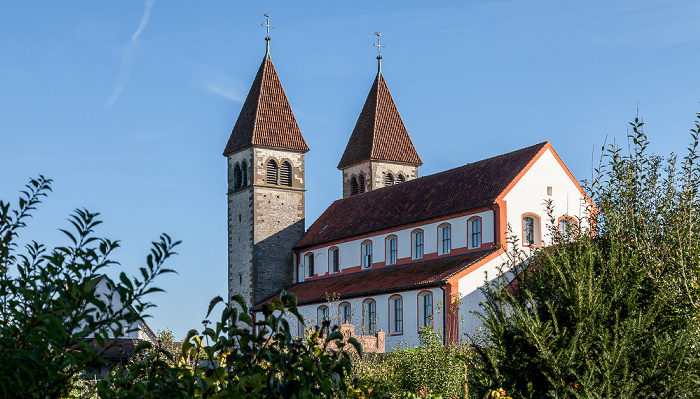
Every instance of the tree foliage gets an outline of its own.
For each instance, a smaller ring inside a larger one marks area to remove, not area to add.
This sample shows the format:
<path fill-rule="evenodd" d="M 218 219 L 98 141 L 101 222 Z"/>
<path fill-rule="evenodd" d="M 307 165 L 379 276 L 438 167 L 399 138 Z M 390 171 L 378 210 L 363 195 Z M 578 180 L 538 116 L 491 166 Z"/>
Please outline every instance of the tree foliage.
<path fill-rule="evenodd" d="M 649 142 L 638 119 L 633 123 L 628 154 L 614 144 L 606 148 L 594 181 L 588 189 L 595 203 L 589 219 L 581 222 L 576 240 L 569 240 L 558 231 L 552 217 L 550 234 L 555 244 L 534 254 L 516 249 L 510 253 L 509 273 L 505 273 L 485 291 L 487 298 L 481 316 L 486 328 L 484 337 L 473 344 L 480 356 L 473 372 L 473 383 L 482 395 L 489 387 L 502 386 L 515 398 L 691 398 L 700 397 L 700 292 L 697 287 L 700 280 L 700 225 L 697 220 L 700 211 L 698 149 L 700 113 L 691 134 L 692 142 L 678 167 L 675 154 L 665 159 L 648 153 Z M 548 213 L 553 214 L 550 203 Z"/>
<path fill-rule="evenodd" d="M 101 356 L 114 344 L 112 338 L 130 332 L 153 304 L 146 300 L 145 295 L 161 290 L 152 285 L 157 276 L 172 271 L 163 267 L 163 262 L 174 253 L 172 249 L 180 243 L 174 242 L 165 234 L 153 246 L 139 277 L 129 278 L 121 272 L 119 281 L 113 281 L 103 273 L 107 267 L 116 265 L 110 257 L 120 242 L 94 236 L 95 229 L 101 223 L 97 218 L 98 214 L 79 208 L 68 220 L 72 228 L 62 231 L 70 243 L 49 250 L 43 245 L 33 241 L 20 252 L 16 243 L 18 234 L 41 200 L 50 190 L 51 180 L 41 177 L 31 180 L 22 193 L 16 208 L 12 208 L 10 203 L 0 202 L 0 397 L 10 397 L 22 392 L 24 397 L 60 397 L 67 394 L 75 377 L 89 369 L 90 365 L 101 360 Z M 109 293 L 105 296 L 96 294 L 96 284 L 101 280 L 106 283 Z"/>

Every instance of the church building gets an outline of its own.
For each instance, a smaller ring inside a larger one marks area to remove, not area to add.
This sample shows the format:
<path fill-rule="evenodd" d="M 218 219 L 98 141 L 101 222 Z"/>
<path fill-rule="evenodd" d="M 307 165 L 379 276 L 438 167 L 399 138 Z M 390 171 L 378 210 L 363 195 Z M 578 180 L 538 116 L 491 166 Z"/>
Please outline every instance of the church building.
<path fill-rule="evenodd" d="M 522 246 L 540 248 L 549 241 L 545 202 L 550 200 L 556 213 L 558 228 L 565 229 L 585 217 L 590 205 L 588 197 L 548 141 L 483 160 L 465 160 L 466 165 L 420 178 L 418 170 L 422 163 L 390 93 L 378 57 L 379 69 L 337 168 L 342 172 L 342 198 L 335 201 L 305 230 L 305 173 L 304 154 L 309 151 L 270 57 L 268 35 L 267 50 L 224 151 L 228 164 L 228 295 L 241 294 L 260 318 L 259 307 L 283 289 L 295 293 L 308 327 L 327 319 L 334 324 L 353 323 L 357 334 L 385 333 L 387 350 L 402 343 L 416 345 L 423 326 L 442 332 L 445 342 L 458 342 L 481 325 L 472 313 L 484 298 L 479 288 L 496 276 L 508 250 L 507 236 L 515 235 Z"/>

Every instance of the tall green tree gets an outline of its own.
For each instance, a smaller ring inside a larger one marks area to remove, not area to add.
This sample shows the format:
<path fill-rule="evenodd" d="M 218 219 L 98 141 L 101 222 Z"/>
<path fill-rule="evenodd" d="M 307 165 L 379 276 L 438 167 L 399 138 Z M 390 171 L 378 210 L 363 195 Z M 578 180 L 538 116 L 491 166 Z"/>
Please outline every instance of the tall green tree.
<path fill-rule="evenodd" d="M 614 145 L 602 148 L 605 153 L 588 190 L 595 204 L 590 217 L 579 224 L 577 236 L 573 240 L 558 233 L 554 220 L 550 220 L 550 233 L 554 244 L 536 253 L 526 253 L 516 247 L 510 254 L 509 273 L 505 273 L 485 290 L 486 298 L 481 316 L 485 326 L 484 334 L 473 342 L 479 356 L 472 374 L 472 384 L 482 396 L 489 388 L 502 387 L 515 398 L 700 398 L 700 244 L 700 213 L 698 149 L 700 118 L 699 113 L 686 155 L 679 163 L 675 154 L 665 158 L 648 153 L 649 142 L 638 119 L 633 122 L 628 151 Z"/>

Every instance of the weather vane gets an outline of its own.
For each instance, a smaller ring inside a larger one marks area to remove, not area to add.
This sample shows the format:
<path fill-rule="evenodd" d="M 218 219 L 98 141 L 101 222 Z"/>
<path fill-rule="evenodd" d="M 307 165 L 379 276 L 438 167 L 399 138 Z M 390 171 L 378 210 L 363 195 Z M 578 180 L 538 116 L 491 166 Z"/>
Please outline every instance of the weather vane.
<path fill-rule="evenodd" d="M 378 49 L 378 54 L 377 58 L 380 59 L 381 59 L 381 48 L 386 46 L 381 44 L 381 32 L 375 32 L 374 35 L 377 36 L 377 43 L 373 45 L 376 46 Z"/>
<path fill-rule="evenodd" d="M 274 28 L 275 27 L 269 24 L 270 15 L 268 12 L 267 14 L 263 14 L 266 18 L 266 23 L 260 25 L 266 27 L 267 38 L 269 41 L 269 36 L 270 28 Z"/>

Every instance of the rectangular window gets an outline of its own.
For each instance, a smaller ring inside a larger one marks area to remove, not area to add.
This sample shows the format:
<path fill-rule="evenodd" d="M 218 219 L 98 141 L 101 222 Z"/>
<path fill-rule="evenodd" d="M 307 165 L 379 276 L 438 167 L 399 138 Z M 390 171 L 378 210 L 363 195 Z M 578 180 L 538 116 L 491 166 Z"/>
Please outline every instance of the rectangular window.
<path fill-rule="evenodd" d="M 402 304 L 402 298 L 398 298 L 394 300 L 394 333 L 401 333 L 403 325 Z"/>
<path fill-rule="evenodd" d="M 376 306 L 374 301 L 369 301 L 371 302 L 367 302 L 367 310 L 366 314 L 367 320 L 368 333 L 373 334 L 376 332 L 376 310 L 375 306 Z"/>
<path fill-rule="evenodd" d="M 523 244 L 528 245 L 532 245 L 534 242 L 534 219 L 530 217 L 523 217 Z"/>
<path fill-rule="evenodd" d="M 388 252 L 388 260 L 387 264 L 392 265 L 390 264 L 395 264 L 397 261 L 397 241 L 396 237 L 392 237 L 387 240 Z"/>
<path fill-rule="evenodd" d="M 427 294 L 423 296 L 423 326 L 432 326 L 432 317 L 433 313 L 432 302 L 432 294 Z"/>
<path fill-rule="evenodd" d="M 314 255 L 312 254 L 310 254 L 306 256 L 307 261 L 308 277 L 310 278 L 314 276 Z"/>
<path fill-rule="evenodd" d="M 472 245 L 473 249 L 481 246 L 481 219 L 476 219 L 471 222 L 472 231 L 471 234 Z"/>
<path fill-rule="evenodd" d="M 338 273 L 339 271 L 339 258 L 338 249 L 331 249 L 329 258 L 331 271 L 333 273 Z"/>
<path fill-rule="evenodd" d="M 419 259 L 423 257 L 423 232 L 419 231 L 414 234 L 414 258 Z"/>
<path fill-rule="evenodd" d="M 322 321 L 328 321 L 329 319 L 329 310 L 327 307 L 323 307 L 322 309 L 321 307 L 321 317 Z"/>
<path fill-rule="evenodd" d="M 442 254 L 449 254 L 451 249 L 451 226 L 447 225 L 442 228 Z"/>
<path fill-rule="evenodd" d="M 367 268 L 371 267 L 372 263 L 372 243 L 370 242 L 366 242 L 368 243 L 363 244 L 363 268 Z"/>
<path fill-rule="evenodd" d="M 351 310 L 350 305 L 344 305 L 342 309 L 344 309 L 342 311 L 343 323 L 347 324 L 351 323 Z"/>

